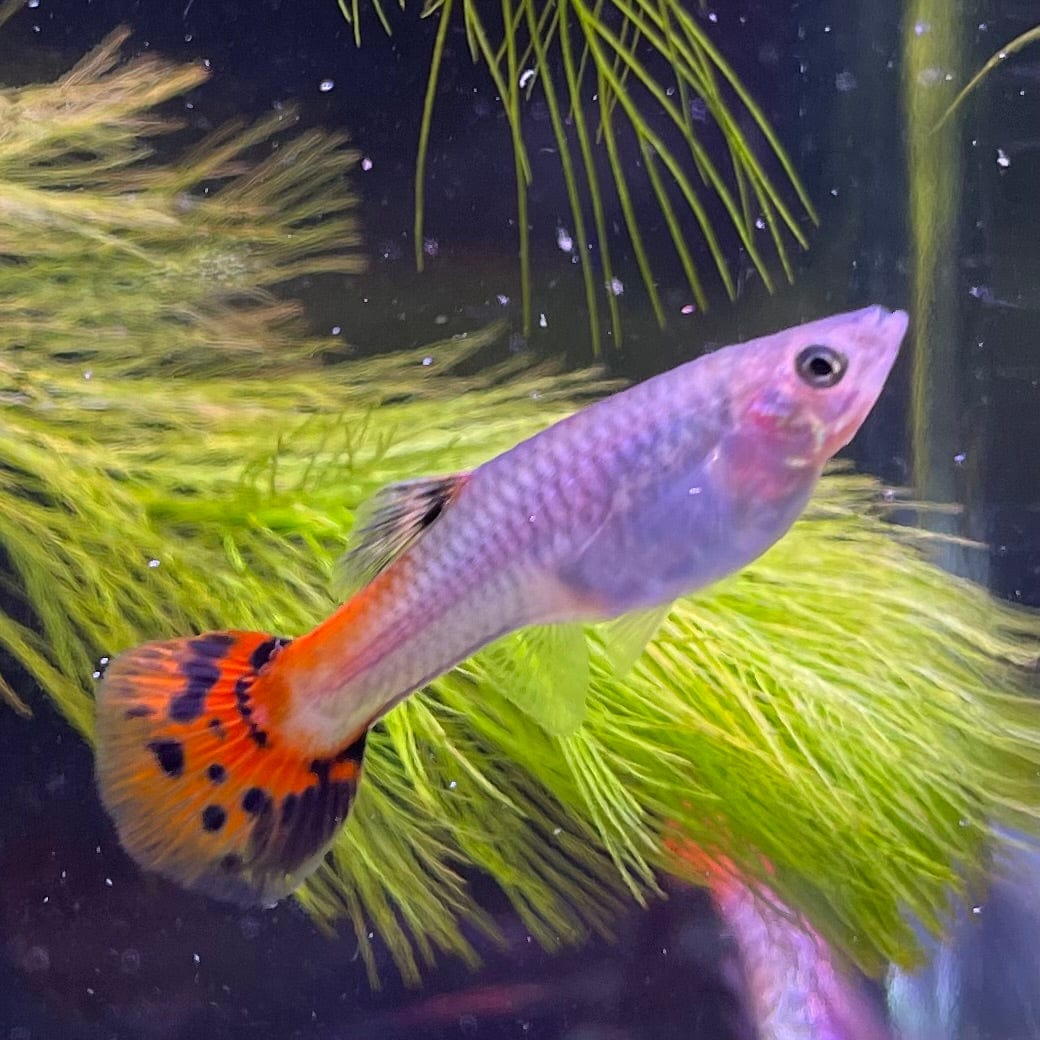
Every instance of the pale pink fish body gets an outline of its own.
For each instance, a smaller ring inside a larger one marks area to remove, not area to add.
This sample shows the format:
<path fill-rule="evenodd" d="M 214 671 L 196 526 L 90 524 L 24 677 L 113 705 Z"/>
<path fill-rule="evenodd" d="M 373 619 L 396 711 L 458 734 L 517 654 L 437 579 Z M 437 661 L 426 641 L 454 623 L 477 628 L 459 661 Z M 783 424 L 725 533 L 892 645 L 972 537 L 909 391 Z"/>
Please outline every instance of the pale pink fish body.
<path fill-rule="evenodd" d="M 808 921 L 788 909 L 766 885 L 751 886 L 728 858 L 712 856 L 692 842 L 677 836 L 666 838 L 666 845 L 701 874 L 726 930 L 736 947 L 743 992 L 757 1040 L 894 1040 L 880 1012 L 869 1002 L 858 981 Z"/>
<path fill-rule="evenodd" d="M 891 1040 L 891 1033 L 844 967 L 839 965 L 829 947 L 809 923 L 793 915 L 767 889 L 756 893 L 733 874 L 710 885 L 716 906 L 737 947 L 758 1040 Z"/>
<path fill-rule="evenodd" d="M 472 471 L 426 491 L 420 482 L 410 487 L 419 504 L 430 508 L 418 537 L 327 621 L 282 649 L 278 662 L 290 702 L 283 721 L 289 738 L 313 749 L 335 748 L 417 688 L 508 631 L 535 624 L 603 620 L 671 601 L 747 565 L 783 535 L 802 511 L 827 460 L 854 436 L 882 389 L 907 328 L 907 315 L 877 306 L 824 319 L 716 351 L 587 407 Z"/>

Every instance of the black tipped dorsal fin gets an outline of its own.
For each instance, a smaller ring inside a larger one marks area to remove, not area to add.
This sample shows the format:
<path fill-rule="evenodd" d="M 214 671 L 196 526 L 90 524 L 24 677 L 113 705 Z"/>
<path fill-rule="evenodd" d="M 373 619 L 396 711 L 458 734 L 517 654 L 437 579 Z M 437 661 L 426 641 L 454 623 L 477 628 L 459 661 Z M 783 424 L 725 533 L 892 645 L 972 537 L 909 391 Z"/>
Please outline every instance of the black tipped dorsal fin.
<path fill-rule="evenodd" d="M 410 480 L 391 484 L 381 489 L 361 506 L 352 536 L 353 544 L 340 562 L 336 579 L 336 593 L 345 597 L 366 585 L 412 545 L 415 541 L 440 515 L 451 502 L 469 478 L 469 472 L 445 476 Z"/>

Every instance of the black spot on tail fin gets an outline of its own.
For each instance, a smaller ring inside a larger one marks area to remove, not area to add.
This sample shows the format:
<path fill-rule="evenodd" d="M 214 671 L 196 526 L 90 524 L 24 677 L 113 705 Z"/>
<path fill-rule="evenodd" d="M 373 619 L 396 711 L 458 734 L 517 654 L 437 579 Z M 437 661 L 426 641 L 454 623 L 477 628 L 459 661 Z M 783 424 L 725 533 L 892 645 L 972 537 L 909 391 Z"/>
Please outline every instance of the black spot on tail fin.
<path fill-rule="evenodd" d="M 142 865 L 188 887 L 245 905 L 269 904 L 287 895 L 315 868 L 348 815 L 359 781 L 364 749 L 364 733 L 349 742 L 338 754 L 321 758 L 283 738 L 279 727 L 289 707 L 286 678 L 278 667 L 278 653 L 286 641 L 260 632 L 222 632 L 142 646 L 113 659 L 99 685 L 97 695 L 97 774 L 102 800 L 114 821 L 123 846 Z"/>

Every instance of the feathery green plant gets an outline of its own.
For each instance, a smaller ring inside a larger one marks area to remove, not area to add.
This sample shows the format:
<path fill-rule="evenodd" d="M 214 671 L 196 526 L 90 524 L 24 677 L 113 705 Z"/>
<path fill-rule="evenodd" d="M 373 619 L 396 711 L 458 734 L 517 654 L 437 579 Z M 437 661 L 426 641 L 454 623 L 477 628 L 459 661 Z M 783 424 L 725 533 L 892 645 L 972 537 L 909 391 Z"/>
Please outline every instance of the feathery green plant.
<path fill-rule="evenodd" d="M 459 922 L 497 934 L 465 881 L 474 868 L 495 878 L 537 939 L 550 946 L 605 932 L 624 902 L 654 896 L 660 871 L 684 872 L 661 840 L 675 828 L 760 877 L 762 854 L 776 867 L 769 886 L 866 966 L 911 959 L 916 947 L 906 914 L 939 928 L 951 889 L 961 892 L 981 868 L 993 824 L 1036 829 L 1040 706 L 1028 696 L 1040 622 L 931 567 L 911 540 L 889 527 L 872 481 L 837 474 L 825 479 L 809 515 L 763 559 L 707 594 L 677 603 L 659 639 L 623 679 L 607 664 L 602 632 L 591 630 L 592 672 L 585 725 L 572 737 L 553 737 L 496 685 L 501 663 L 479 654 L 395 710 L 372 734 L 359 800 L 327 863 L 298 896 L 319 921 L 350 918 L 374 978 L 369 928 L 379 930 L 409 981 L 442 952 L 476 959 Z M 0 645 L 89 740 L 92 727 L 91 672 L 97 659 L 142 640 L 220 625 L 297 634 L 333 609 L 327 583 L 363 499 L 388 480 L 470 467 L 608 389 L 597 374 L 526 368 L 520 360 L 464 378 L 452 368 L 497 332 L 365 361 L 321 364 L 293 340 L 262 290 L 285 271 L 350 265 L 310 218 L 319 211 L 349 217 L 342 186 L 320 162 L 297 167 L 289 180 L 265 159 L 224 159 L 226 198 L 248 200 L 249 218 L 195 203 L 188 169 L 216 170 L 205 150 L 178 164 L 139 163 L 146 149 L 129 128 L 159 129 L 142 107 L 118 105 L 84 112 L 80 142 L 52 159 L 74 171 L 98 157 L 71 211 L 46 169 L 38 182 L 0 146 L 4 182 L 37 192 L 37 202 L 0 213 L 6 244 L 0 273 L 22 285 L 23 332 L 0 341 L 0 576 Z M 199 237 L 232 250 L 255 275 L 235 282 L 231 300 L 196 261 Z M 88 98 L 105 79 L 124 100 L 139 87 L 104 47 L 74 92 Z M 307 209 L 309 252 L 286 239 L 282 189 Z M 59 88 L 33 110 L 43 140 L 70 103 Z M 153 97 L 170 96 L 184 69 L 143 64 Z M 112 205 L 120 186 L 137 178 L 142 223 Z M 163 291 L 157 269 L 179 277 L 183 308 L 162 307 Z M 256 358 L 235 335 L 242 313 L 271 357 Z M 42 227 L 65 264 L 33 248 Z M 103 264 L 74 243 L 103 241 Z M 313 137 L 319 155 L 342 156 L 325 138 Z M 321 181 L 303 204 L 308 169 Z M 149 321 L 166 322 L 165 341 L 150 334 Z M 102 157 L 119 157 L 106 181 Z M 195 320 L 214 301 L 212 324 Z M 79 332 L 95 307 L 92 336 Z"/>
<path fill-rule="evenodd" d="M 527 190 L 532 177 L 524 124 L 524 105 L 538 90 L 545 101 L 554 134 L 574 228 L 574 254 L 581 266 L 594 355 L 600 352 L 600 315 L 605 300 L 616 345 L 622 341 L 617 277 L 604 204 L 612 184 L 638 268 L 658 322 L 664 325 L 665 313 L 634 202 L 634 170 L 620 158 L 620 141 L 630 138 L 638 148 L 648 187 L 665 223 L 694 300 L 704 310 L 709 302 L 689 240 L 688 219 L 694 219 L 727 295 L 735 299 L 736 285 L 721 239 L 722 230 L 706 199 L 712 195 L 721 207 L 723 223 L 734 234 L 770 291 L 773 285 L 770 262 L 759 241 L 764 231 L 788 279 L 793 278 L 787 235 L 803 248 L 808 246 L 798 213 L 783 199 L 786 188 L 793 191 L 803 212 L 815 221 L 814 210 L 789 159 L 767 119 L 693 13 L 679 0 L 503 0 L 496 6 L 469 0 L 425 0 L 421 15 L 438 19 L 418 143 L 414 224 L 416 264 L 422 270 L 426 167 L 437 91 L 449 29 L 460 19 L 472 59 L 485 66 L 507 115 L 514 154 L 524 331 L 530 333 L 532 314 Z M 783 185 L 771 176 L 736 117 L 740 108 L 750 116 L 780 166 Z M 338 0 L 360 46 L 363 7 L 371 6 L 387 33 L 391 24 L 381 1 Z M 696 123 L 695 100 L 715 124 L 727 151 L 723 162 L 711 154 Z M 599 256 L 598 268 L 591 255 L 593 241 Z"/>
<path fill-rule="evenodd" d="M 352 195 L 338 187 L 357 155 L 343 147 L 345 136 L 307 131 L 289 139 L 277 136 L 297 121 L 290 108 L 248 127 L 234 124 L 216 130 L 172 164 L 152 165 L 150 138 L 176 130 L 178 123 L 154 115 L 154 106 L 200 84 L 208 75 L 199 65 L 174 65 L 148 53 L 120 65 L 119 49 L 129 33 L 120 29 L 55 83 L 0 89 L 3 134 L 0 156 L 0 345 L 4 357 L 23 353 L 34 359 L 118 363 L 120 372 L 180 372 L 230 364 L 271 369 L 291 365 L 325 346 L 305 337 L 299 306 L 275 298 L 269 288 L 298 275 L 361 270 Z M 249 158 L 264 147 L 264 159 Z"/>

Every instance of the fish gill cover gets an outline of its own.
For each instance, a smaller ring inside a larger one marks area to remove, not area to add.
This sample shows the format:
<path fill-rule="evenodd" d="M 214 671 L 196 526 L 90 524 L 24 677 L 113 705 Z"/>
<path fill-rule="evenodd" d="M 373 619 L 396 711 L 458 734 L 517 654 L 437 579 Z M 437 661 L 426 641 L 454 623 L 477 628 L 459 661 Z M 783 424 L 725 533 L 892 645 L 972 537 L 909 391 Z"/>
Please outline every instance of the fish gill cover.
<path fill-rule="evenodd" d="M 354 158 L 338 137 L 292 130 L 292 114 L 219 131 L 177 161 L 147 161 L 153 136 L 171 129 L 151 107 L 201 81 L 202 71 L 148 56 L 120 62 L 118 32 L 55 84 L 0 90 L 7 131 L 0 145 L 0 363 L 4 376 L 0 438 L 0 536 L 5 572 L 0 640 L 6 654 L 4 695 L 22 711 L 35 696 L 49 695 L 79 732 L 91 739 L 91 675 L 99 658 L 146 639 L 227 624 L 296 634 L 330 611 L 329 580 L 362 500 L 390 480 L 471 466 L 608 389 L 599 374 L 509 363 L 466 378 L 450 370 L 497 332 L 364 361 L 318 355 L 344 350 L 307 337 L 296 310 L 267 288 L 301 272 L 354 270 L 352 199 L 343 182 Z M 328 862 L 297 896 L 319 921 L 351 920 L 373 977 L 370 928 L 386 941 L 408 980 L 443 952 L 476 959 L 460 923 L 497 933 L 465 881 L 474 867 L 496 879 L 534 935 L 547 947 L 604 932 L 625 902 L 655 897 L 661 872 L 688 873 L 664 840 L 676 830 L 764 881 L 763 856 L 775 868 L 768 885 L 867 968 L 915 956 L 914 918 L 939 930 L 950 896 L 979 879 L 995 824 L 1036 830 L 1040 739 L 1031 691 L 1040 621 L 933 567 L 913 537 L 890 526 L 875 481 L 842 472 L 826 477 L 806 517 L 765 558 L 706 593 L 677 604 L 659 637 L 623 680 L 614 676 L 595 630 L 586 722 L 573 737 L 553 737 L 494 684 L 502 662 L 479 654 L 394 711 L 370 736 L 366 780 Z"/>

